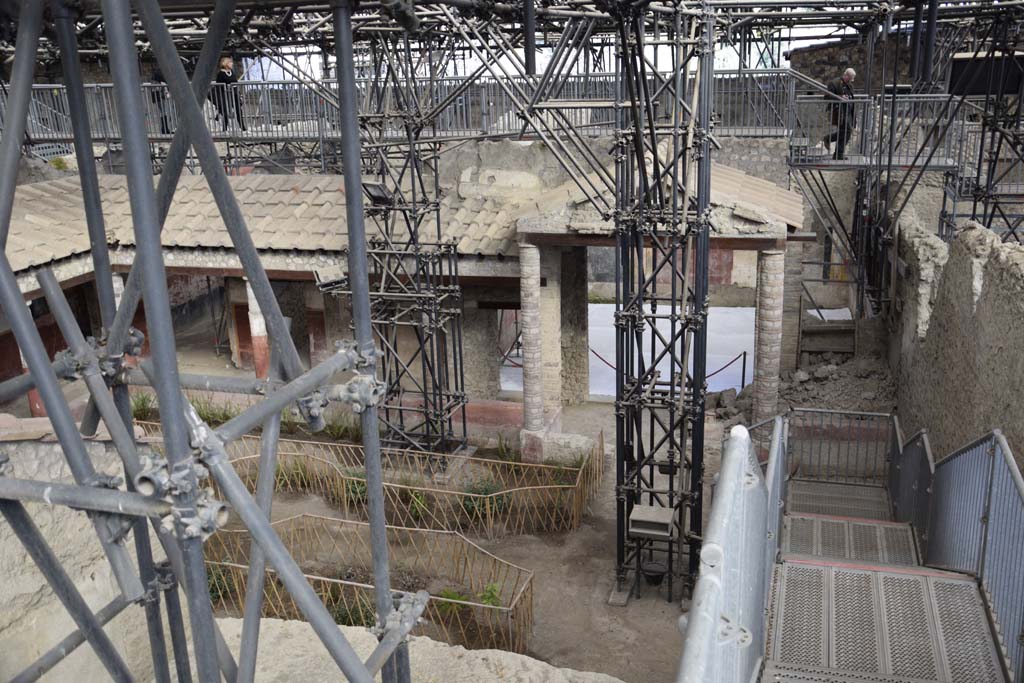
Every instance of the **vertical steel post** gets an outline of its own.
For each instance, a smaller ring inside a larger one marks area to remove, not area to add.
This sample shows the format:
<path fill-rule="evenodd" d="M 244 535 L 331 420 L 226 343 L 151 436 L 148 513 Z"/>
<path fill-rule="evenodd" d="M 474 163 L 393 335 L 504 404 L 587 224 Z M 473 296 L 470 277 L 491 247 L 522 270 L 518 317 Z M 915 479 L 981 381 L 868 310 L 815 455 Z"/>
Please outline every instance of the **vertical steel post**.
<path fill-rule="evenodd" d="M 915 7 L 911 37 L 911 46 L 912 50 L 909 71 L 909 77 L 912 83 L 916 83 L 920 79 L 921 61 L 921 27 L 924 16 L 924 0 L 917 0 Z"/>
<path fill-rule="evenodd" d="M 192 87 L 197 99 L 201 102 L 206 96 L 216 71 L 221 49 L 230 26 L 236 0 L 222 0 L 217 2 L 207 26 L 206 38 L 200 53 L 192 81 Z M 180 126 L 176 131 L 168 151 L 158 183 L 157 192 L 161 229 L 169 210 L 189 149 L 188 127 Z M 118 353 L 125 344 L 130 326 L 141 298 L 140 271 L 133 265 L 126 281 L 120 304 L 108 331 L 109 346 Z M 81 430 L 84 434 L 93 434 L 100 418 L 91 399 L 82 421 Z M 121 408 L 124 402 L 115 387 L 115 395 Z"/>
<path fill-rule="evenodd" d="M 923 51 L 923 56 L 920 65 L 922 80 L 930 85 L 934 83 L 934 52 L 939 5 L 940 0 L 930 0 L 928 10 L 927 25 Z"/>
<path fill-rule="evenodd" d="M 37 60 L 36 52 L 42 25 L 44 3 L 36 0 L 21 0 L 14 59 L 11 71 L 11 81 L 7 94 L 3 125 L 3 134 L 0 140 L 0 250 L 5 248 L 12 214 L 18 168 L 32 93 L 32 86 Z"/>
<path fill-rule="evenodd" d="M 357 347 L 369 359 L 375 354 L 370 307 L 366 239 L 362 198 L 360 138 L 356 107 L 358 102 L 355 81 L 351 0 L 336 0 L 332 4 L 338 78 L 342 157 L 345 191 L 348 240 L 348 276 L 351 289 L 352 313 Z M 376 607 L 380 624 L 384 624 L 393 607 L 390 589 L 389 565 L 384 508 L 377 411 L 376 406 L 367 406 L 361 414 L 361 427 L 365 457 Z M 397 652 L 381 670 L 384 683 L 397 681 L 396 659 L 400 656 Z M 374 371 L 375 363 L 367 370 Z"/>
<path fill-rule="evenodd" d="M 236 683 L 250 683 L 254 681 L 261 615 L 264 598 L 264 587 L 266 564 L 266 557 L 261 547 L 253 541 L 250 546 L 250 554 L 239 656 L 239 669 Z M 276 412 L 264 424 L 261 436 L 259 461 L 255 497 L 256 503 L 270 521 L 278 457 L 278 441 L 280 436 L 281 412 Z M 272 349 L 270 358 L 269 379 L 273 382 L 281 380 L 280 358 L 278 352 Z M 290 320 L 285 318 L 286 327 L 290 326 Z"/>
<path fill-rule="evenodd" d="M 689 528 L 690 533 L 689 572 L 690 586 L 696 580 L 699 564 L 700 536 L 702 532 L 704 455 L 704 431 L 707 347 L 708 277 L 708 264 L 710 240 L 711 148 L 710 128 L 711 124 L 714 66 L 714 12 L 706 0 L 702 4 L 704 26 L 701 41 L 699 97 L 697 115 L 697 128 L 704 133 L 700 136 L 697 166 L 697 181 L 696 208 L 698 225 L 695 246 L 694 296 L 696 312 L 700 317 L 700 323 L 694 334 L 693 381 L 693 411 L 691 441 L 690 494 L 691 498 Z"/>
<path fill-rule="evenodd" d="M 527 74 L 532 75 L 536 75 L 536 25 L 534 0 L 523 0 L 523 25 L 524 47 L 524 55 L 525 69 Z"/>
<path fill-rule="evenodd" d="M 119 119 L 121 123 L 130 201 L 136 241 L 136 259 L 141 271 L 153 365 L 159 380 L 154 387 L 158 398 L 167 461 L 173 480 L 180 483 L 174 494 L 175 507 L 181 513 L 175 524 L 182 554 L 184 574 L 196 663 L 200 681 L 219 681 L 215 632 L 200 537 L 187 537 L 181 518 L 196 518 L 196 499 L 199 488 L 184 417 L 184 406 L 179 383 L 175 342 L 160 237 L 161 224 L 152 182 L 152 168 L 146 133 L 131 11 L 128 0 L 103 0 L 102 7 Z"/>
<path fill-rule="evenodd" d="M 54 20 L 59 46 L 80 181 L 94 269 L 94 278 L 104 334 L 111 328 L 116 311 L 114 289 L 97 173 L 92 148 L 92 139 L 83 83 L 80 70 L 76 33 L 71 11 L 66 2 L 55 2 Z M 150 595 L 144 602 L 155 680 L 159 683 L 168 683 L 170 678 L 159 598 Z M 155 576 L 147 520 L 139 518 L 133 521 L 133 535 L 141 579 L 144 585 L 152 586 Z M 126 389 L 121 387 L 114 393 L 126 418 L 125 423 L 129 427 L 131 418 L 130 405 Z M 128 477 L 128 486 L 131 491 L 131 481 Z"/>

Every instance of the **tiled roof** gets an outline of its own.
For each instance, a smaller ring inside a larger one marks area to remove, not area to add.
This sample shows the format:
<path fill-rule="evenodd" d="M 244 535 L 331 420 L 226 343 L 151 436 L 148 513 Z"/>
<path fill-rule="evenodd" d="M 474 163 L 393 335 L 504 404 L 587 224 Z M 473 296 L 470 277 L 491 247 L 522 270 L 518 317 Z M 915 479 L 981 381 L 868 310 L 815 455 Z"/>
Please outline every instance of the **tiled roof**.
<path fill-rule="evenodd" d="M 548 188 L 529 170 L 481 170 L 467 168 L 458 181 L 443 189 L 440 205 L 442 241 L 456 240 L 458 254 L 513 257 L 517 252 L 517 226 L 540 220 L 558 232 L 608 233 L 613 225 L 594 212 L 572 181 Z M 228 177 L 257 250 L 338 253 L 348 244 L 343 177 L 318 175 L 248 175 Z M 72 177 L 17 187 L 7 249 L 7 253 L 16 272 L 89 252 L 89 241 L 78 177 Z M 203 176 L 182 176 L 161 238 L 164 246 L 192 249 L 231 249 L 232 243 Z M 783 222 L 798 227 L 802 222 L 802 201 L 799 195 L 730 168 L 714 165 L 712 202 L 725 204 L 750 203 Z M 111 245 L 135 245 L 126 180 L 124 176 L 102 175 L 100 182 L 107 233 Z M 366 228 L 371 236 L 376 221 L 368 219 Z M 423 241 L 433 241 L 434 235 L 421 235 Z"/>
<path fill-rule="evenodd" d="M 29 268 L 89 252 L 90 242 L 86 226 L 79 182 L 77 177 L 17 186 L 6 251 L 13 269 L 18 272 Z"/>
<path fill-rule="evenodd" d="M 342 176 L 308 175 L 249 175 L 228 177 L 256 247 L 261 250 L 290 251 L 340 251 L 348 244 L 344 189 Z M 80 185 L 76 176 L 17 187 L 7 252 L 16 272 L 88 252 L 89 242 Z M 442 240 L 457 240 L 459 253 L 490 256 L 514 254 L 515 220 L 519 202 L 500 198 L 464 197 L 452 190 L 441 201 Z M 232 243 L 203 176 L 189 175 L 181 179 L 161 237 L 164 246 L 187 248 L 232 248 Z M 132 246 L 136 244 L 125 176 L 102 175 L 99 181 L 109 243 Z M 374 220 L 367 220 L 367 228 L 372 236 Z M 433 235 L 422 239 L 432 241 Z"/>

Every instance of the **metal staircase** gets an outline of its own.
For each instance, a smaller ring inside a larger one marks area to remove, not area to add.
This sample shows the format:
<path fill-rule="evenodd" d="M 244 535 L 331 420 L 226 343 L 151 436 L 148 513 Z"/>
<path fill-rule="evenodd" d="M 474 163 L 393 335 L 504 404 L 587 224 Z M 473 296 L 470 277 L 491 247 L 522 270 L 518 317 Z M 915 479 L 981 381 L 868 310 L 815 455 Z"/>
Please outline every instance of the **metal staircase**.
<path fill-rule="evenodd" d="M 1024 666 L 1024 546 L 1024 483 L 1003 436 L 996 431 L 935 463 L 924 432 L 904 441 L 895 415 L 796 410 L 750 429 L 735 426 L 726 445 L 701 559 L 701 570 L 689 612 L 681 620 L 686 635 L 678 682 L 847 683 L 990 683 L 1020 680 Z"/>

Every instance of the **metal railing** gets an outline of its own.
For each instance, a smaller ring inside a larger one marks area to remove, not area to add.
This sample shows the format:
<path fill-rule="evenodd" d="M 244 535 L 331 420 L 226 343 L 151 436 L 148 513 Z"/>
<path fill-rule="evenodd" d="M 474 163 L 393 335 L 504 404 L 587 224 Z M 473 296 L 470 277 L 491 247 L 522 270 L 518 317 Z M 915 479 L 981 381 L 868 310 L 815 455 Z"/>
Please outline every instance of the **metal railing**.
<path fill-rule="evenodd" d="M 715 118 L 715 132 L 720 135 L 763 137 L 784 137 L 789 129 L 789 112 L 795 86 L 795 81 L 789 69 L 768 69 L 753 71 L 716 71 L 715 78 L 713 107 Z"/>
<path fill-rule="evenodd" d="M 766 637 L 765 613 L 779 536 L 781 506 L 776 514 L 764 514 L 780 504 L 785 473 L 785 431 L 782 417 L 774 420 L 773 444 L 767 467 L 767 480 L 761 471 L 748 431 L 742 426 L 733 427 L 725 447 L 709 522 L 701 550 L 699 574 L 690 611 L 679 621 L 685 633 L 678 683 L 710 683 L 752 680 L 760 664 Z"/>
<path fill-rule="evenodd" d="M 792 410 L 788 417 L 788 466 L 792 469 L 794 478 L 840 483 L 867 484 L 881 486 L 887 482 L 894 423 L 890 414 L 798 408 Z"/>
<path fill-rule="evenodd" d="M 850 100 L 840 101 L 821 95 L 796 95 L 792 102 L 790 117 L 790 158 L 792 164 L 827 164 L 841 145 L 844 149 L 844 156 L 849 157 L 857 155 L 864 156 L 869 149 L 865 145 L 875 140 L 875 127 L 877 119 L 877 104 L 875 99 L 867 96 L 858 96 Z M 830 151 L 824 145 L 825 138 L 829 139 Z"/>
<path fill-rule="evenodd" d="M 995 626 L 1002 652 L 1013 680 L 1021 680 L 1024 675 L 1024 511 L 1024 480 L 1002 433 L 995 431 L 959 449 L 936 464 L 931 485 L 931 512 L 925 532 L 928 539 L 926 565 L 976 575 Z"/>
<path fill-rule="evenodd" d="M 508 90 L 533 93 L 536 86 L 528 77 L 514 76 L 499 81 L 487 75 L 465 87 L 465 77 L 423 78 L 397 88 L 361 79 L 356 82 L 359 113 L 386 138 L 405 137 L 398 112 L 417 111 L 428 125 L 424 137 L 501 136 L 532 132 L 520 116 Z M 214 84 L 202 105 L 206 125 L 216 138 L 242 142 L 267 140 L 334 141 L 340 138 L 337 82 L 329 78 L 312 84 L 300 81 L 243 81 L 232 85 Z M 717 72 L 714 108 L 717 134 L 784 138 L 789 128 L 787 118 L 795 87 L 794 73 L 786 69 Z M 618 73 L 574 74 L 547 86 L 535 112 L 556 126 L 568 124 L 591 135 L 610 135 L 615 131 Z M 56 83 L 32 86 L 32 112 L 26 131 L 35 143 L 71 142 L 72 133 L 65 87 Z M 142 83 L 147 136 L 154 142 L 169 141 L 182 122 L 165 84 Z M 85 84 L 85 97 L 94 141 L 117 142 L 122 136 L 111 84 Z M 671 115 L 674 83 L 672 73 L 649 74 L 647 88 L 657 102 L 659 120 Z M 689 103 L 693 83 L 690 78 L 682 97 Z M 0 117 L 6 102 L 6 93 L 0 90 Z"/>
<path fill-rule="evenodd" d="M 928 530 L 932 496 L 932 482 L 935 470 L 935 465 L 927 435 L 924 431 L 919 432 L 901 446 L 902 441 L 897 427 L 894 431 L 894 447 L 892 451 L 896 456 L 890 461 L 888 488 L 893 510 L 893 520 L 899 522 L 910 523 L 914 532 L 920 556 L 926 556 L 928 544 Z"/>
<path fill-rule="evenodd" d="M 976 576 L 1010 680 L 1022 680 L 1024 667 L 1024 480 L 1004 436 L 997 430 L 935 463 L 925 431 L 904 442 L 897 417 L 884 414 L 798 409 L 750 428 L 735 427 L 725 445 L 691 611 L 684 619 L 684 644 L 678 682 L 751 682 L 765 646 L 766 602 L 778 554 L 788 479 L 812 472 L 828 481 L 888 485 L 895 521 L 910 523 L 927 566 Z M 771 428 L 767 462 L 758 463 L 757 455 Z"/>

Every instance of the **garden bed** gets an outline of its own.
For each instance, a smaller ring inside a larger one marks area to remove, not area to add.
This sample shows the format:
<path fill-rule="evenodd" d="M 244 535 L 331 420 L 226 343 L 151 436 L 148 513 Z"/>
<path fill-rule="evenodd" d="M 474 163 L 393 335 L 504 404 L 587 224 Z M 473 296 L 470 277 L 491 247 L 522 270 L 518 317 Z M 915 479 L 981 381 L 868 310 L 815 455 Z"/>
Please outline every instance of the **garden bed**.
<path fill-rule="evenodd" d="M 412 633 L 473 649 L 492 648 L 525 652 L 532 629 L 533 574 L 494 556 L 455 532 L 389 526 L 387 530 L 393 590 L 405 594 L 425 589 L 432 595 L 420 623 Z M 367 523 L 302 514 L 272 524 L 318 595 L 339 624 L 371 627 L 375 623 L 369 532 Z M 210 537 L 205 547 L 211 595 L 216 611 L 228 615 L 239 615 L 244 605 L 251 538 L 247 531 L 221 531 Z M 298 619 L 303 617 L 273 571 L 268 570 L 265 583 L 263 617 Z"/>

